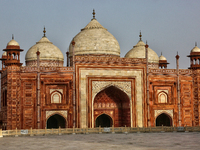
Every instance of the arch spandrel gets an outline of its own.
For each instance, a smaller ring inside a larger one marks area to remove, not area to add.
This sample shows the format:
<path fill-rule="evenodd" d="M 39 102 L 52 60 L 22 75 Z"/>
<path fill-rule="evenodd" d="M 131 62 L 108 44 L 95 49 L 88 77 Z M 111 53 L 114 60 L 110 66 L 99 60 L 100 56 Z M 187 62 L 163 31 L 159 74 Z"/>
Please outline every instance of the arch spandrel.
<path fill-rule="evenodd" d="M 62 116 L 67 120 L 67 116 L 68 112 L 66 111 L 46 111 L 46 120 L 51 116 L 54 114 L 58 114 Z"/>
<path fill-rule="evenodd" d="M 113 81 L 93 81 L 92 84 L 92 100 L 94 101 L 95 96 L 101 91 L 111 86 L 114 86 L 121 90 L 127 94 L 130 100 L 131 100 L 131 82 L 127 82 Z M 93 102 L 92 103 L 93 105 Z"/>
<path fill-rule="evenodd" d="M 172 119 L 173 121 L 173 110 L 172 109 L 170 110 L 155 110 L 154 113 L 154 117 L 157 118 L 160 114 L 164 113 L 170 116 Z"/>

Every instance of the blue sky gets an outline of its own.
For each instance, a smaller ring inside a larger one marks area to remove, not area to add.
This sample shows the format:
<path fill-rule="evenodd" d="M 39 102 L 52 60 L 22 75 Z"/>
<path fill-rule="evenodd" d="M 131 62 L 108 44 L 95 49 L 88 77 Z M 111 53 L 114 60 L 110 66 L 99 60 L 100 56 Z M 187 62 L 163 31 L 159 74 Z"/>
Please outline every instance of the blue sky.
<path fill-rule="evenodd" d="M 66 59 L 65 54 L 68 49 L 70 42 L 75 35 L 91 21 L 92 17 L 92 10 L 95 9 L 96 13 L 96 19 L 118 40 L 121 50 L 121 58 L 138 42 L 140 29 L 142 33 L 142 39 L 144 42 L 148 41 L 149 47 L 155 51 L 160 56 L 161 52 L 167 59 L 170 64 L 167 68 L 176 68 L 175 57 L 177 50 L 180 56 L 180 68 L 188 68 L 190 64 L 187 55 L 189 55 L 191 49 L 195 46 L 195 41 L 200 48 L 200 0 L 0 0 L 0 54 L 2 54 L 4 49 L 9 41 L 11 40 L 12 34 L 14 34 L 15 39 L 24 51 L 21 55 L 21 62 L 25 64 L 25 55 L 29 48 L 42 38 L 44 25 L 46 28 L 46 35 L 48 39 L 62 51 L 65 58 L 64 66 L 66 63 Z"/>

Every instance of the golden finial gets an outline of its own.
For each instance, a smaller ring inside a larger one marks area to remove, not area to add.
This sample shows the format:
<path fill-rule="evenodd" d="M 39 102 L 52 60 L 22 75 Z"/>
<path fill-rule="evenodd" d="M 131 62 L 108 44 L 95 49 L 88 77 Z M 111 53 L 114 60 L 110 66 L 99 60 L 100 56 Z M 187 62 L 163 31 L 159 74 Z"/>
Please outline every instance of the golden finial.
<path fill-rule="evenodd" d="M 14 34 L 12 34 L 12 40 L 14 40 Z"/>
<path fill-rule="evenodd" d="M 195 46 L 197 46 L 197 42 L 195 42 Z"/>
<path fill-rule="evenodd" d="M 140 36 L 139 34 L 140 40 L 141 41 L 142 41 L 142 37 L 141 32 L 140 30 Z"/>
<path fill-rule="evenodd" d="M 95 19 L 95 10 L 93 8 L 93 14 L 92 12 L 93 16 L 93 19 Z"/>
<path fill-rule="evenodd" d="M 44 33 L 43 37 L 46 37 L 45 32 L 46 34 L 45 26 L 43 32 Z"/>

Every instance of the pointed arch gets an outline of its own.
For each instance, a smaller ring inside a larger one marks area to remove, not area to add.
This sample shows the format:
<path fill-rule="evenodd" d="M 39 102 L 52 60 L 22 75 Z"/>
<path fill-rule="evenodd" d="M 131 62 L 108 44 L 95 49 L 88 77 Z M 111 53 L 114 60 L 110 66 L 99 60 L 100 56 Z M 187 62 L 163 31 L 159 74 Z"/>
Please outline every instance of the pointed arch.
<path fill-rule="evenodd" d="M 168 101 L 168 94 L 166 92 L 162 91 L 158 93 L 158 103 L 167 103 Z"/>
<path fill-rule="evenodd" d="M 157 116 L 155 123 L 156 126 L 172 126 L 172 119 L 169 115 L 165 113 L 161 113 L 161 114 Z"/>
<path fill-rule="evenodd" d="M 66 123 L 67 125 L 66 121 L 65 116 L 64 118 L 61 114 L 55 113 L 57 114 L 53 114 L 47 118 L 46 124 L 46 128 L 49 129 L 53 128 L 57 128 L 61 127 L 62 128 L 66 128 Z"/>
<path fill-rule="evenodd" d="M 62 103 L 62 93 L 59 91 L 55 90 L 55 91 L 51 93 L 51 103 Z"/>
<path fill-rule="evenodd" d="M 95 127 L 100 127 L 98 126 L 105 127 L 111 127 L 113 125 L 113 121 L 112 117 L 107 114 L 103 113 L 101 114 L 100 115 L 96 117 L 95 122 Z"/>
<path fill-rule="evenodd" d="M 93 110 L 94 118 L 98 118 L 96 117 L 103 113 L 106 114 L 108 114 L 112 119 L 113 117 L 114 126 L 116 127 L 127 126 L 131 126 L 131 122 L 130 115 L 131 111 L 130 110 L 130 100 L 127 94 L 118 88 L 114 86 L 110 86 L 101 91 L 95 96 L 93 106 Z"/>

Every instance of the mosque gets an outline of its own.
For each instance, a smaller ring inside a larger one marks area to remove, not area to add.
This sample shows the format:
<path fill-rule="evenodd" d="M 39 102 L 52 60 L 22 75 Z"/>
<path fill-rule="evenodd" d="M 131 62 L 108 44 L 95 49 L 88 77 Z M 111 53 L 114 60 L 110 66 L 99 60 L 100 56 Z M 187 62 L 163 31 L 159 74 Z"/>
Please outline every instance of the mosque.
<path fill-rule="evenodd" d="M 30 129 L 59 128 L 70 128 L 75 127 L 80 128 L 111 127 L 109 126 L 120 127 L 125 126 L 129 127 L 168 126 L 200 126 L 200 120 L 200 49 L 196 46 L 191 50 L 189 56 L 191 63 L 189 69 L 179 69 L 179 55 L 174 56 L 177 64 L 175 69 L 167 69 L 168 61 L 162 54 L 159 58 L 156 52 L 149 48 L 147 43 L 143 43 L 141 32 L 138 43 L 130 49 L 124 57 L 120 57 L 120 47 L 118 42 L 114 36 L 95 19 L 95 13 L 93 10 L 93 18 L 73 39 L 69 46 L 69 52 L 66 52 L 67 62 L 66 66 L 63 64 L 64 60 L 64 55 L 46 36 L 44 27 L 44 36 L 26 52 L 24 67 L 20 61 L 20 54 L 24 51 L 14 39 L 8 42 L 1 59 L 2 63 L 1 78 L 0 127 L 5 130 L 14 129 Z"/>

